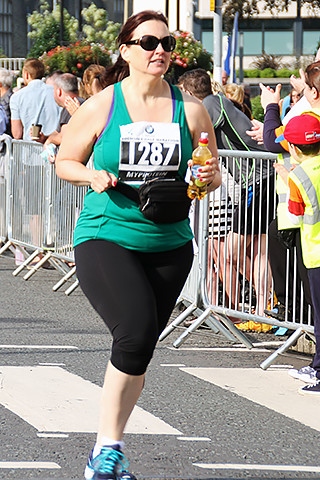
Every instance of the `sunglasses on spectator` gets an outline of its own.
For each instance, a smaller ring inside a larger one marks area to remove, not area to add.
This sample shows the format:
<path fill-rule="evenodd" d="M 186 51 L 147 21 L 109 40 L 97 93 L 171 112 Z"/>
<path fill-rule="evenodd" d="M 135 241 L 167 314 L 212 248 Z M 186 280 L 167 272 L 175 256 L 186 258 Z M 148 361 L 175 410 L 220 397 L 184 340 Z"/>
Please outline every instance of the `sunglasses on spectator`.
<path fill-rule="evenodd" d="M 160 39 L 152 35 L 145 35 L 140 38 L 141 39 L 131 40 L 127 42 L 126 41 L 126 45 L 140 45 L 142 49 L 148 51 L 152 51 L 156 49 L 160 42 L 165 52 L 172 52 L 176 45 L 176 41 L 174 37 L 170 35 Z"/>

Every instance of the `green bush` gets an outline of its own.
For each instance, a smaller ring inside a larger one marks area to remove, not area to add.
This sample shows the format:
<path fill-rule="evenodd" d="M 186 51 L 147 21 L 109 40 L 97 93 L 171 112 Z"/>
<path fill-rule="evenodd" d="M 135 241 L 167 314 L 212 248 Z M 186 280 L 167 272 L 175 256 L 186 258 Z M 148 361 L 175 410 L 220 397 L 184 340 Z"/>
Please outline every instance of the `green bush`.
<path fill-rule="evenodd" d="M 275 70 L 271 68 L 266 68 L 262 70 L 261 69 L 260 76 L 262 78 L 272 78 L 276 77 L 276 70 Z"/>
<path fill-rule="evenodd" d="M 260 70 L 256 69 L 253 69 L 249 70 L 244 70 L 244 77 L 251 78 L 259 78 L 260 76 Z"/>
<path fill-rule="evenodd" d="M 291 70 L 287 68 L 275 69 L 269 68 L 265 68 L 267 69 L 260 70 L 256 69 L 244 70 L 244 77 L 249 78 L 288 78 L 292 75 L 299 76 L 299 71 L 296 69 Z"/>
<path fill-rule="evenodd" d="M 263 108 L 261 105 L 261 99 L 260 95 L 251 99 L 252 111 L 253 118 L 262 122 L 264 121 L 264 113 Z"/>
<path fill-rule="evenodd" d="M 292 75 L 292 71 L 286 68 L 281 68 L 275 72 L 276 74 L 275 76 L 279 78 L 288 78 Z"/>

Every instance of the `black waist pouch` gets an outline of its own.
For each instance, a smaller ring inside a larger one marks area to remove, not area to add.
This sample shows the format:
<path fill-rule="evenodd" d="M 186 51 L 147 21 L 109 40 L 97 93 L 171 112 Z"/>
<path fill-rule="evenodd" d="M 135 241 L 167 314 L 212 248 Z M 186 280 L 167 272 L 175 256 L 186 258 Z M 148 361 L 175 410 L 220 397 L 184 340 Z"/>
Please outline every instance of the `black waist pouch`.
<path fill-rule="evenodd" d="M 187 195 L 188 183 L 178 180 L 154 179 L 145 182 L 137 189 L 119 181 L 115 189 L 137 203 L 141 212 L 147 219 L 159 224 L 180 222 L 188 217 L 190 206 L 192 201 Z"/>

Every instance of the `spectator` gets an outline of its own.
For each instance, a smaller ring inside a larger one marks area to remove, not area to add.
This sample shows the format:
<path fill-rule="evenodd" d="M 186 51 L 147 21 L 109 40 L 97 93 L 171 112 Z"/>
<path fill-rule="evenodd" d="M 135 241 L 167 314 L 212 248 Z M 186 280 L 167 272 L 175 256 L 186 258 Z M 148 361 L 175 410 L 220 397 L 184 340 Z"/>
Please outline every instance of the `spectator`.
<path fill-rule="evenodd" d="M 256 165 L 254 173 L 252 161 L 248 160 L 240 165 L 234 164 L 228 166 L 235 182 L 242 184 L 241 201 L 244 202 L 247 197 L 246 192 L 248 185 L 252 187 L 256 179 L 263 182 L 253 190 L 257 197 L 250 205 L 251 209 L 253 203 L 256 210 L 254 215 L 255 224 L 251 226 L 252 213 L 247 212 L 247 204 L 239 209 L 236 205 L 233 226 L 233 231 L 229 236 L 229 243 L 231 240 L 234 247 L 231 247 L 234 265 L 238 262 L 238 244 L 240 240 L 242 255 L 245 250 L 249 254 L 252 235 L 244 236 L 244 224 L 248 221 L 247 232 L 251 232 L 254 226 L 253 238 L 254 250 L 254 271 L 253 275 L 255 288 L 257 293 L 257 313 L 261 315 L 264 311 L 264 303 L 263 299 L 266 294 L 263 283 L 268 261 L 266 255 L 266 228 L 270 221 L 261 215 L 265 215 L 266 207 L 259 211 L 260 206 L 259 195 L 263 196 L 262 201 L 263 205 L 269 195 L 268 190 L 272 191 L 273 172 L 270 172 L 265 162 Z M 218 148 L 242 150 L 264 150 L 263 146 L 258 146 L 245 132 L 251 124 L 250 120 L 224 96 L 220 94 L 214 95 L 211 92 L 212 85 L 209 76 L 204 69 L 196 69 L 185 73 L 179 79 L 179 84 L 184 90 L 200 99 L 208 111 L 215 130 Z M 252 266 L 251 254 L 247 261 L 247 270 L 246 274 L 249 279 Z M 260 217 L 262 227 L 260 231 L 257 221 Z M 269 206 L 272 213 L 272 197 Z M 226 190 L 230 192 L 234 189 L 230 187 Z M 243 215 L 239 218 L 239 212 Z M 257 255 L 260 248 L 260 256 Z M 244 261 L 240 261 L 241 267 Z M 259 241 L 260 245 L 258 250 Z"/>
<path fill-rule="evenodd" d="M 231 100 L 235 106 L 245 114 L 250 120 L 252 119 L 252 115 L 251 111 L 248 107 L 244 102 L 244 90 L 242 86 L 235 83 L 230 83 L 232 84 L 227 84 L 224 88 L 224 92 L 227 98 Z"/>
<path fill-rule="evenodd" d="M 92 64 L 84 71 L 83 78 L 80 84 L 80 96 L 85 99 L 86 99 L 99 92 L 109 85 L 110 83 L 107 76 L 105 67 L 96 64 Z M 80 103 L 76 97 L 67 96 L 65 106 L 70 114 L 73 115 L 80 105 Z"/>
<path fill-rule="evenodd" d="M 7 120 L 6 127 L 4 133 L 11 135 L 11 113 L 9 103 L 10 105 L 10 98 L 12 94 L 12 85 L 14 77 L 12 72 L 4 68 L 0 68 L 0 104 L 3 108 L 5 116 Z"/>
<path fill-rule="evenodd" d="M 0 135 L 5 134 L 3 133 L 7 133 L 6 132 L 8 121 L 6 114 L 6 113 L 3 106 L 1 104 L 0 106 Z M 2 148 L 2 145 L 1 146 Z"/>
<path fill-rule="evenodd" d="M 139 185 L 153 162 L 154 174 L 171 178 L 179 173 L 184 178 L 193 149 L 197 145 L 201 131 L 209 132 L 209 146 L 215 158 L 217 153 L 213 129 L 209 117 L 200 102 L 180 92 L 177 87 L 169 85 L 163 78 L 169 66 L 176 39 L 170 35 L 167 21 L 163 14 L 149 10 L 140 12 L 130 17 L 122 27 L 118 39 L 121 58 L 127 62 L 131 73 L 123 81 L 107 88 L 87 100 L 71 119 L 59 150 L 56 165 L 57 173 L 60 177 L 73 183 L 90 186 L 75 232 L 75 252 L 78 277 L 82 288 L 112 332 L 113 340 L 111 359 L 107 367 L 102 394 L 100 422 L 97 442 L 90 455 L 85 472 L 85 479 L 112 478 L 135 478 L 124 471 L 123 434 L 126 423 L 142 391 L 147 367 L 152 357 L 159 335 L 166 324 L 190 270 L 193 258 L 192 235 L 188 219 L 173 223 L 157 224 L 145 218 L 137 204 L 115 189 L 118 179 L 129 182 L 139 174 Z M 221 181 L 217 160 L 212 157 L 202 169 L 200 178 L 213 189 L 220 185 Z M 164 138 L 171 138 L 171 154 L 165 154 Z M 142 163 L 139 145 L 151 149 Z M 94 151 L 94 170 L 84 166 Z M 176 146 L 181 154 L 177 163 Z M 126 301 L 121 297 L 126 290 Z M 138 148 L 127 148 L 129 144 Z"/>
<path fill-rule="evenodd" d="M 282 120 L 282 124 L 285 125 L 292 118 L 297 115 L 299 115 L 305 111 L 310 110 L 311 106 L 304 94 L 305 82 L 305 74 L 303 70 L 304 69 L 300 69 L 300 77 L 298 78 L 294 75 L 291 76 L 290 79 L 291 86 L 298 92 L 300 97 L 298 101 L 289 111 Z M 252 139 L 257 141 L 258 143 L 263 142 L 264 135 L 263 132 L 264 124 L 254 119 L 252 128 L 246 132 Z M 317 51 L 314 62 L 320 61 L 320 47 Z M 280 87 L 281 90 L 281 85 L 279 83 Z M 269 134 L 267 137 L 269 138 Z M 279 100 L 280 102 L 280 95 Z"/>
<path fill-rule="evenodd" d="M 283 122 L 284 117 L 288 114 L 290 110 L 299 100 L 301 96 L 301 95 L 298 91 L 293 88 L 292 87 L 290 94 L 286 96 L 282 99 L 281 98 L 279 102 L 280 112 L 280 117 Z"/>
<path fill-rule="evenodd" d="M 303 300 L 304 311 L 303 316 L 308 317 L 308 305 L 312 304 L 307 272 L 302 260 L 300 230 L 291 222 L 286 213 L 286 196 L 288 189 L 281 177 L 277 176 L 276 186 L 278 199 L 276 218 L 271 221 L 269 228 L 269 258 L 273 276 L 275 292 L 278 302 L 274 308 L 266 310 L 266 314 L 279 320 L 289 320 L 294 311 L 299 312 Z M 287 142 L 275 143 L 275 139 L 283 130 L 281 123 L 279 105 L 281 87 L 279 83 L 274 90 L 260 84 L 261 92 L 261 103 L 265 112 L 263 136 L 266 147 L 271 151 L 278 154 L 278 162 L 284 165 L 289 172 L 295 165 L 295 159 L 289 157 Z M 288 250 L 281 237 L 288 231 L 293 229 L 297 231 L 295 240 L 298 275 L 295 274 L 294 264 L 295 260 L 293 250 Z M 312 84 L 317 85 L 320 93 L 320 70 L 312 68 L 320 61 L 307 67 L 305 75 L 311 77 Z M 314 99 L 309 91 L 306 97 L 307 103 L 311 102 L 314 107 L 320 106 L 320 98 L 314 86 Z M 299 292 L 301 280 L 303 284 L 304 298 L 294 297 L 294 292 Z M 297 378 L 301 374 L 297 372 Z"/>
<path fill-rule="evenodd" d="M 224 87 L 227 83 L 229 78 L 229 74 L 224 70 L 222 70 L 222 74 L 221 79 L 222 84 Z"/>
<path fill-rule="evenodd" d="M 40 133 L 39 140 L 42 143 L 46 145 L 53 144 L 57 146 L 61 144 L 62 135 L 65 128 L 71 117 L 71 115 L 67 109 L 66 105 L 69 99 L 74 100 L 80 105 L 84 102 L 83 98 L 79 97 L 78 80 L 76 76 L 70 73 L 64 73 L 56 76 L 53 83 L 54 99 L 58 106 L 62 108 L 59 119 L 57 123 L 56 128 L 48 137 Z"/>
<path fill-rule="evenodd" d="M 16 139 L 22 139 L 31 141 L 30 131 L 32 124 L 41 124 L 43 134 L 47 136 L 54 131 L 58 121 L 59 115 L 59 108 L 54 99 L 52 86 L 45 84 L 42 80 L 44 73 L 44 64 L 39 60 L 34 58 L 30 58 L 25 61 L 22 71 L 23 80 L 26 86 L 12 95 L 10 99 L 11 121 L 12 136 Z"/>
<path fill-rule="evenodd" d="M 63 71 L 58 69 L 59 70 L 55 70 L 48 75 L 45 79 L 45 83 L 48 85 L 54 85 L 54 80 L 55 82 L 56 77 L 64 73 Z"/>
<path fill-rule="evenodd" d="M 291 221 L 300 226 L 303 261 L 307 269 L 310 286 L 314 317 L 314 329 L 316 350 L 311 369 L 309 373 L 311 384 L 301 388 L 298 392 L 305 394 L 320 395 L 320 298 L 319 294 L 320 274 L 320 252 L 319 248 L 320 240 L 320 206 L 320 117 L 311 112 L 307 112 L 291 119 L 286 126 L 282 135 L 277 138 L 276 142 L 287 140 L 290 154 L 299 164 L 289 173 L 283 164 L 275 164 L 275 169 L 289 187 L 289 194 L 288 209 Z M 308 79 L 306 88 L 311 91 L 314 87 L 308 85 Z"/>
<path fill-rule="evenodd" d="M 84 98 L 88 98 L 104 89 L 104 88 L 110 84 L 107 77 L 106 68 L 100 65 L 92 64 L 84 71 L 83 76 L 84 93 L 83 96 Z"/>
<path fill-rule="evenodd" d="M 251 89 L 250 84 L 246 83 L 243 83 L 242 86 L 244 90 L 244 102 L 247 106 L 249 108 L 250 112 L 252 112 L 251 95 Z"/>

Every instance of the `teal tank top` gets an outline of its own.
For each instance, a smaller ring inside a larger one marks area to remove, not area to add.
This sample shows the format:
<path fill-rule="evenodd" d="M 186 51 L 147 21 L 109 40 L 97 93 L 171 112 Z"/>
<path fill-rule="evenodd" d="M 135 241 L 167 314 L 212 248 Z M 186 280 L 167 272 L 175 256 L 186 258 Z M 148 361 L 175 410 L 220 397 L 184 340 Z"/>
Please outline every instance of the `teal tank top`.
<path fill-rule="evenodd" d="M 153 131 L 153 127 L 157 130 L 158 125 L 164 126 L 167 133 L 174 129 L 179 137 L 179 145 L 175 145 L 172 155 L 172 168 L 168 159 L 170 149 L 165 149 L 165 143 L 161 143 L 162 138 L 158 136 L 157 141 L 150 144 L 139 138 L 137 134 L 133 142 L 126 142 L 125 134 L 144 122 L 133 123 L 127 110 L 120 83 L 114 84 L 114 97 L 107 124 L 96 143 L 93 150 L 93 160 L 94 168 L 98 170 L 102 169 L 112 173 L 118 178 L 120 165 L 120 177 L 126 168 L 140 168 L 136 164 L 144 164 L 147 171 L 152 166 L 153 176 L 157 176 L 157 170 L 162 175 L 185 177 L 187 166 L 187 161 L 191 158 L 193 149 L 191 135 L 187 124 L 182 96 L 178 87 L 170 86 L 172 95 L 173 113 L 172 123 L 166 125 L 155 122 L 149 123 L 145 129 L 148 133 Z M 86 241 L 94 239 L 106 240 L 118 244 L 124 248 L 146 252 L 159 252 L 174 249 L 183 245 L 194 237 L 188 219 L 172 224 L 156 224 L 144 217 L 135 203 L 125 196 L 111 188 L 100 194 L 89 188 L 85 196 L 84 205 L 79 217 L 74 233 L 74 246 Z M 135 155 L 141 155 L 140 161 L 135 162 Z M 129 174 L 139 176 L 142 172 L 134 173 Z"/>

